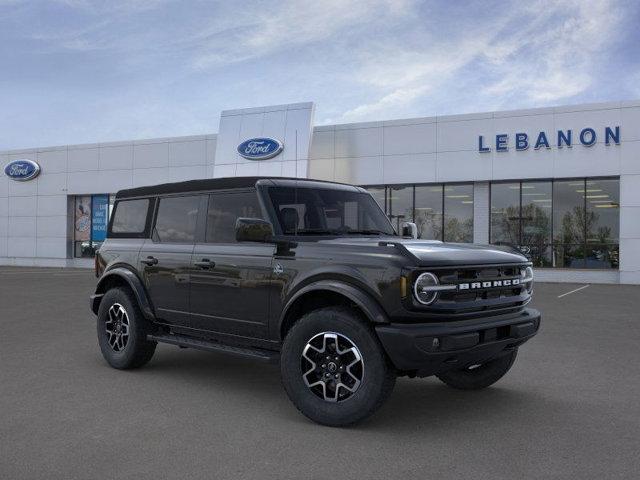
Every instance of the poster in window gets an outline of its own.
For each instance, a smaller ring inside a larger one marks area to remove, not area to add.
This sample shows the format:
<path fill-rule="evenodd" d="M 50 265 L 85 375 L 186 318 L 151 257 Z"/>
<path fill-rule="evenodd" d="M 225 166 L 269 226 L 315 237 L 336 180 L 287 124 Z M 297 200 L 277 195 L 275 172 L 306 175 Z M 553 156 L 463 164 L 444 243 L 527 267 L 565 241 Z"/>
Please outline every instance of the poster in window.
<path fill-rule="evenodd" d="M 101 242 L 105 240 L 106 236 L 108 217 L 109 200 L 108 195 L 93 195 L 92 200 L 92 208 L 91 235 L 93 242 Z"/>
<path fill-rule="evenodd" d="M 89 241 L 91 232 L 91 196 L 77 196 L 75 202 L 74 237 L 76 241 Z"/>

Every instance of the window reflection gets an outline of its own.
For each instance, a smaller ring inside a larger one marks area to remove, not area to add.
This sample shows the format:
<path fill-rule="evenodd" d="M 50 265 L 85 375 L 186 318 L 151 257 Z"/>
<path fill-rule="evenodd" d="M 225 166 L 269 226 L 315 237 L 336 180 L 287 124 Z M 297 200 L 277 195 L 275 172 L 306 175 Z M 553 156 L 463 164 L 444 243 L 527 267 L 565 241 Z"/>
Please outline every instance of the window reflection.
<path fill-rule="evenodd" d="M 507 244 L 515 246 L 537 266 L 568 268 L 594 268 L 598 269 L 619 268 L 619 179 L 576 179 L 556 181 L 533 181 L 493 183 L 491 187 L 491 242 L 497 244 Z"/>
<path fill-rule="evenodd" d="M 491 243 L 502 245 L 518 246 L 520 243 L 520 183 L 495 183 L 491 185 L 491 216 L 490 231 L 491 235 L 490 239 Z"/>
<path fill-rule="evenodd" d="M 418 237 L 422 239 L 442 240 L 443 189 L 443 185 L 433 185 L 429 186 L 416 186 L 415 195 L 415 222 L 418 228 Z"/>
<path fill-rule="evenodd" d="M 97 250 L 99 249 L 106 237 L 107 226 L 113 209 L 115 196 L 106 194 L 75 196 L 73 201 L 74 205 L 73 254 L 74 257 L 94 257 Z"/>
<path fill-rule="evenodd" d="M 449 185 L 444 187 L 444 241 L 449 242 L 473 242 L 473 185 Z"/>
<path fill-rule="evenodd" d="M 584 244 L 554 244 L 553 249 L 554 258 L 553 261 L 553 266 L 560 268 L 585 268 L 584 255 Z"/>
<path fill-rule="evenodd" d="M 584 260 L 585 256 L 584 248 L 585 234 L 585 200 L 584 196 L 585 180 L 570 180 L 568 181 L 554 181 L 553 201 L 554 221 L 553 219 L 554 239 L 555 266 L 567 268 L 585 268 Z"/>
<path fill-rule="evenodd" d="M 413 222 L 413 186 L 400 186 L 396 187 L 389 187 L 388 194 L 389 217 L 393 225 L 397 232 L 401 232 L 401 226 L 403 222 Z"/>
<path fill-rule="evenodd" d="M 413 222 L 417 225 L 419 238 L 424 239 L 443 240 L 449 242 L 473 242 L 473 208 L 474 204 L 473 193 L 474 189 L 473 184 L 436 184 L 432 185 L 412 185 L 381 187 L 366 187 L 381 206 L 386 206 L 385 210 L 395 229 L 399 231 L 403 222 Z"/>
<path fill-rule="evenodd" d="M 610 179 L 594 180 L 586 180 L 584 196 L 586 201 L 586 243 L 585 260 L 587 268 L 618 268 L 619 220 L 619 181 Z"/>
<path fill-rule="evenodd" d="M 552 260 L 551 246 L 552 240 L 552 181 L 544 182 L 522 182 L 521 187 L 521 248 L 536 266 L 551 266 Z"/>
<path fill-rule="evenodd" d="M 586 183 L 585 195 L 588 218 L 586 243 L 617 243 L 619 239 L 619 180 L 588 180 Z"/>
<path fill-rule="evenodd" d="M 554 213 L 554 242 L 561 244 L 580 244 L 584 242 L 585 224 L 584 191 L 584 180 L 579 181 L 556 181 L 554 184 L 553 205 Z"/>

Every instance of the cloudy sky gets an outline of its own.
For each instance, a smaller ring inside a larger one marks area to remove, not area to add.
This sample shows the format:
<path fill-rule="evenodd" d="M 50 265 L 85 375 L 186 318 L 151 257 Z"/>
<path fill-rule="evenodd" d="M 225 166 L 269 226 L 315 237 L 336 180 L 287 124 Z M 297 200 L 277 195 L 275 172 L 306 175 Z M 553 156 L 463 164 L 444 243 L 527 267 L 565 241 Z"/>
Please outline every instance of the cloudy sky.
<path fill-rule="evenodd" d="M 551 1 L 464 1 L 358 0 L 272 1 L 103 0 L 60 0 L 34 1 L 0 0 L 0 149 L 217 132 L 220 111 L 225 109 L 305 101 L 316 101 L 316 124 L 363 121 L 640 98 L 640 2 L 579 0 Z"/>

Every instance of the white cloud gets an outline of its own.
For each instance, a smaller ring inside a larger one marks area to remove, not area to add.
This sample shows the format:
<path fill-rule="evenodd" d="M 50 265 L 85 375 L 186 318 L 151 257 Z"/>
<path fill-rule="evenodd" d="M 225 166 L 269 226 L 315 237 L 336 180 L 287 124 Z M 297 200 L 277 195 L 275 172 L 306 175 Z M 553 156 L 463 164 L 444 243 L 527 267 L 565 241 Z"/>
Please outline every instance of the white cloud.
<path fill-rule="evenodd" d="M 593 81 L 593 68 L 597 56 L 602 49 L 615 38 L 615 31 L 620 20 L 619 16 L 608 0 L 589 2 L 574 1 L 564 2 L 560 5 L 549 2 L 537 2 L 526 12 L 530 15 L 536 15 L 533 22 L 527 24 L 513 37 L 501 40 L 498 44 L 498 51 L 506 45 L 511 45 L 508 54 L 497 56 L 487 55 L 501 78 L 485 88 L 483 93 L 505 97 L 521 90 L 532 101 L 538 103 L 557 102 L 579 94 L 588 89 Z M 571 15 L 556 23 L 553 18 L 562 18 L 566 11 Z"/>
<path fill-rule="evenodd" d="M 215 130 L 217 111 L 246 105 L 316 100 L 319 122 L 346 122 L 539 106 L 562 103 L 640 97 L 638 69 L 632 54 L 637 50 L 633 19 L 640 9 L 632 2 L 621 5 L 605 0 L 530 1 L 496 0 L 490 2 L 452 2 L 445 0 L 331 0 L 311 2 L 299 0 L 198 1 L 154 0 L 126 1 L 59 0 L 28 2 L 0 0 L 3 44 L 0 60 L 13 66 L 4 73 L 1 95 L 8 119 L 0 125 L 13 146 L 58 143 L 63 139 L 70 143 L 129 137 L 163 136 Z M 59 130 L 43 129 L 39 138 L 34 137 L 33 118 L 39 118 L 42 125 L 57 125 Z M 616 45 L 618 55 L 610 55 L 611 45 Z"/>
<path fill-rule="evenodd" d="M 363 59 L 361 67 L 352 75 L 370 89 L 369 99 L 344 112 L 339 121 L 371 120 L 373 115 L 402 115 L 408 105 L 428 96 L 439 96 L 438 91 L 442 88 L 450 94 L 456 91 L 455 84 L 471 83 L 477 85 L 476 100 L 483 105 L 508 105 L 515 94 L 522 101 L 539 105 L 562 101 L 585 92 L 593 82 L 595 63 L 600 52 L 615 38 L 621 18 L 609 0 L 586 2 L 575 0 L 560 2 L 542 0 L 527 5 L 517 2 L 494 19 L 488 29 L 480 20 L 461 26 L 460 33 L 447 39 L 431 38 L 425 32 L 425 40 L 419 48 L 408 49 L 400 42 L 389 42 L 383 47 L 376 45 L 360 54 Z M 474 68 L 470 73 L 464 69 Z M 474 110 L 473 104 L 466 107 Z"/>
<path fill-rule="evenodd" d="M 421 87 L 409 88 L 401 88 L 397 89 L 374 102 L 360 105 L 353 109 L 345 111 L 340 118 L 341 121 L 353 121 L 364 118 L 368 118 L 392 111 L 398 107 L 406 106 L 427 92 L 429 88 L 426 86 Z"/>
<path fill-rule="evenodd" d="M 241 6 L 235 2 L 218 1 L 194 5 L 180 25 L 173 25 L 160 15 L 165 24 L 154 24 L 155 18 L 149 16 L 149 11 L 168 12 L 184 4 L 175 0 L 116 0 L 106 3 L 83 0 L 55 0 L 55 4 L 83 16 L 82 21 L 74 23 L 65 22 L 52 28 L 45 28 L 25 34 L 29 38 L 41 41 L 46 52 L 61 50 L 78 51 L 98 50 L 125 53 L 142 50 L 175 49 L 184 53 L 186 62 L 198 70 L 207 70 L 262 57 L 297 47 L 324 41 L 331 42 L 340 41 L 341 34 L 360 27 L 364 36 L 368 34 L 367 27 L 401 18 L 409 11 L 415 0 L 324 0 L 320 2 L 301 2 L 297 0 L 284 0 L 270 4 L 258 1 L 246 2 Z"/>
<path fill-rule="evenodd" d="M 359 26 L 371 25 L 374 21 L 387 18 L 401 17 L 411 5 L 409 1 L 401 0 L 354 0 L 347 2 L 343 0 L 326 0 L 319 2 L 307 2 L 303 4 L 294 0 L 281 1 L 272 8 L 255 9 L 246 9 L 249 13 L 233 18 L 229 24 L 214 23 L 211 27 L 198 33 L 193 41 L 200 44 L 199 52 L 193 60 L 193 65 L 200 69 L 204 69 L 261 57 L 278 51 L 312 43 L 336 38 L 342 31 Z"/>
<path fill-rule="evenodd" d="M 107 14 L 117 12 L 126 12 L 131 13 L 151 10 L 172 1 L 173 0 L 111 0 L 108 2 L 98 2 L 90 0 L 55 0 L 53 2 L 69 8 L 82 10 L 88 13 L 101 14 Z"/>
<path fill-rule="evenodd" d="M 462 40 L 458 42 L 441 42 L 418 52 L 397 51 L 390 47 L 376 49 L 376 55 L 366 61 L 363 67 L 356 72 L 357 77 L 364 83 L 378 91 L 383 92 L 380 97 L 351 109 L 343 113 L 339 120 L 348 122 L 369 119 L 374 115 L 396 116 L 401 114 L 404 108 L 426 94 L 432 94 L 478 55 L 487 41 L 476 37 L 475 41 Z"/>

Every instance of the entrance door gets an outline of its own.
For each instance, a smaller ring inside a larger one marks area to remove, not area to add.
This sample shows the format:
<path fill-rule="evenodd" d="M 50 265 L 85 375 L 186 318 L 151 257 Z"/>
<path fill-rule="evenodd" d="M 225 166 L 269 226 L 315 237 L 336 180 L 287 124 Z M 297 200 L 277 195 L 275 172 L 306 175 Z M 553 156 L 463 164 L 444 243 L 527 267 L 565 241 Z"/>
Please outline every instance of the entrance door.
<path fill-rule="evenodd" d="M 175 325 L 188 325 L 189 317 L 189 272 L 194 246 L 199 206 L 202 196 L 188 196 L 160 197 L 152 240 L 146 240 L 140 252 L 139 261 L 144 280 L 159 321 Z"/>
<path fill-rule="evenodd" d="M 273 256 L 275 251 L 275 245 L 255 242 L 235 242 L 235 225 L 238 217 L 263 218 L 255 190 L 216 193 L 209 196 L 205 238 L 205 242 L 196 244 L 192 257 L 190 303 L 193 325 L 197 328 L 232 335 L 267 338 L 269 309 L 269 294 Z"/>

